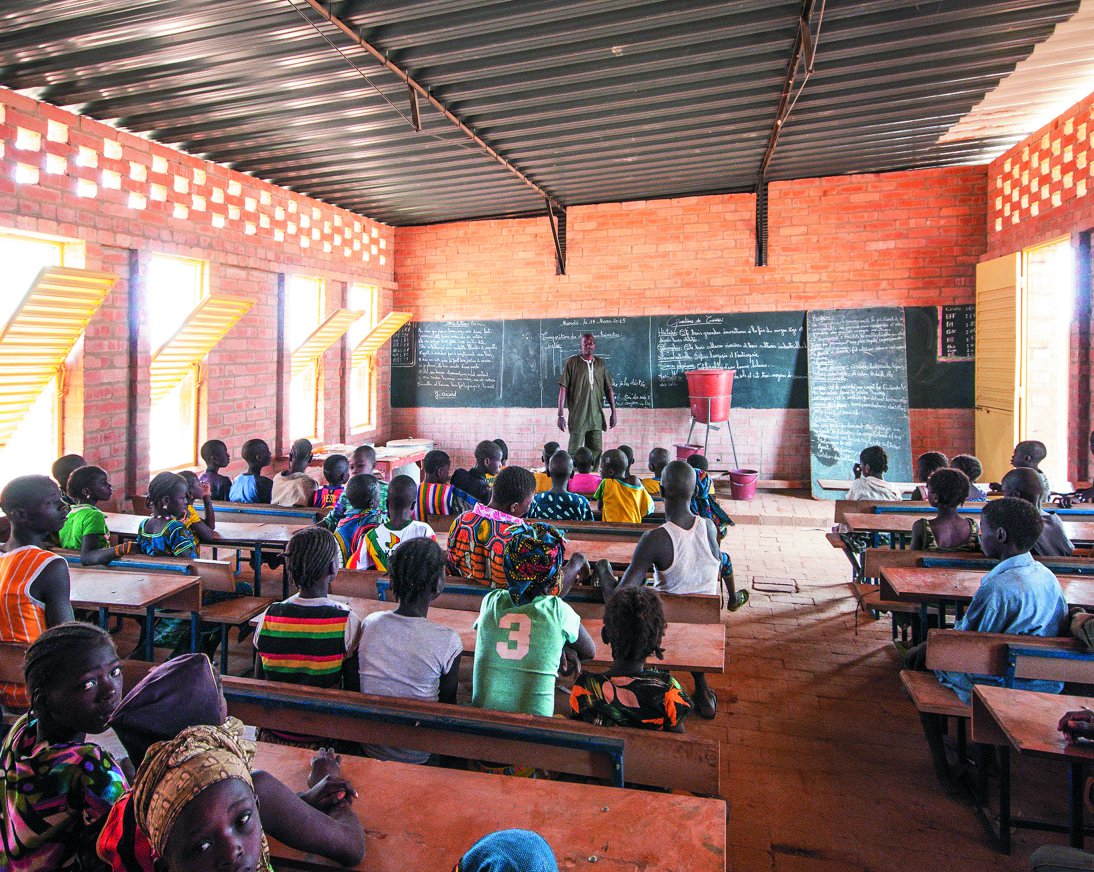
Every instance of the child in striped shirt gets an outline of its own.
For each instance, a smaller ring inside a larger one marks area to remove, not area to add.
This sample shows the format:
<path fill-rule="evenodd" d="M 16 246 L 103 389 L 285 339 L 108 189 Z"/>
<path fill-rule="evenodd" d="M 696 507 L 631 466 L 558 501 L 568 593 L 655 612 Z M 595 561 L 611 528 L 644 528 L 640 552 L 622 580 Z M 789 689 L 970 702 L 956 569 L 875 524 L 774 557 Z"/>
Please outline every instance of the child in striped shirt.
<path fill-rule="evenodd" d="M 329 598 L 330 585 L 340 568 L 339 547 L 334 535 L 319 526 L 302 528 L 291 536 L 285 552 L 286 569 L 299 592 L 286 600 L 272 605 L 260 619 L 253 638 L 257 653 L 256 678 L 314 687 L 359 690 L 358 655 L 362 623 L 347 605 Z M 306 736 L 262 729 L 258 739 L 306 746 L 327 747 L 330 741 Z"/>
<path fill-rule="evenodd" d="M 412 516 L 416 520 L 426 521 L 429 515 L 459 515 L 471 509 L 478 502 L 475 498 L 451 485 L 451 460 L 449 455 L 441 450 L 433 450 L 424 455 L 423 464 L 424 480 L 418 489 L 418 493 Z"/>

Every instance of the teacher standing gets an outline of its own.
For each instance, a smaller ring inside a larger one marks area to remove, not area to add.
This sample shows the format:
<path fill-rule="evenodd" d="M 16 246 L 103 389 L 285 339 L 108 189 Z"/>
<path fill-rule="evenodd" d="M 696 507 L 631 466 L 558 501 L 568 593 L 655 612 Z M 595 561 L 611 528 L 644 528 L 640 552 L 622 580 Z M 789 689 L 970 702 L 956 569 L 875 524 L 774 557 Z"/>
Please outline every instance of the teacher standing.
<path fill-rule="evenodd" d="M 602 448 L 602 431 L 616 427 L 616 408 L 611 378 L 603 359 L 595 356 L 595 337 L 590 333 L 584 333 L 580 340 L 580 354 L 569 357 L 565 362 L 559 379 L 558 412 L 558 428 L 564 432 L 568 429 L 563 407 L 569 412 L 569 441 L 568 450 L 571 455 L 580 447 L 588 447 L 594 454 L 594 467 L 598 463 Z M 610 408 L 610 416 L 606 424 L 603 409 L 605 398 Z"/>

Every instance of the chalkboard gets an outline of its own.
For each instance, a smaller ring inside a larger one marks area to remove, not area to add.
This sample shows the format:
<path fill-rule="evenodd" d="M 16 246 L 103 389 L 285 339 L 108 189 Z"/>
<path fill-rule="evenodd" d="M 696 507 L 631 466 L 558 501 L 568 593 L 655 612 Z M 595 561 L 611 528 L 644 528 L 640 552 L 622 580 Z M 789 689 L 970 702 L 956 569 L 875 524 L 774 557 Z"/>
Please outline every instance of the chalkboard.
<path fill-rule="evenodd" d="M 654 356 L 653 405 L 657 407 L 683 407 L 689 405 L 685 374 L 687 370 L 709 368 L 736 370 L 733 387 L 733 405 L 745 408 L 806 408 L 808 399 L 807 368 L 804 327 L 805 313 L 801 311 L 772 313 L 748 313 L 666 316 L 653 319 L 652 339 Z"/>
<path fill-rule="evenodd" d="M 974 359 L 975 337 L 975 305 L 948 305 L 942 307 L 939 328 L 939 360 L 944 361 L 965 361 Z"/>
<path fill-rule="evenodd" d="M 862 448 L 876 444 L 884 447 L 890 460 L 886 478 L 897 481 L 912 481 L 908 387 L 904 313 L 899 307 L 818 311 L 809 311 L 807 319 L 811 474 L 814 497 L 826 496 L 816 483 L 819 478 L 850 479 Z"/>
<path fill-rule="evenodd" d="M 614 382 L 617 402 L 622 408 L 676 408 L 688 406 L 685 370 L 700 368 L 736 368 L 732 405 L 742 408 L 808 408 L 808 377 L 805 311 L 780 312 L 489 321 L 412 322 L 396 333 L 391 346 L 393 407 L 554 407 L 563 360 L 578 351 L 580 333 L 593 332 L 597 339 L 597 354 L 606 360 Z M 939 360 L 939 307 L 927 306 L 904 309 L 909 400 L 912 408 L 971 408 L 973 404 L 973 362 Z"/>
<path fill-rule="evenodd" d="M 972 408 L 974 404 L 974 363 L 972 358 L 974 351 L 974 332 L 962 340 L 969 352 L 969 360 L 943 361 L 939 352 L 939 306 L 905 307 L 905 314 L 909 401 L 911 408 Z M 974 330 L 975 306 L 955 307 L 972 309 L 972 319 L 966 318 L 964 322 Z M 952 307 L 943 307 L 943 313 Z"/>
<path fill-rule="evenodd" d="M 595 354 L 604 359 L 612 378 L 616 405 L 623 408 L 651 408 L 650 318 L 630 318 L 621 316 L 584 319 L 569 319 L 541 320 L 539 324 L 543 389 L 541 407 L 552 406 L 557 402 L 558 380 L 565 360 L 578 352 L 581 334 L 588 332 L 594 334 L 596 341 Z"/>

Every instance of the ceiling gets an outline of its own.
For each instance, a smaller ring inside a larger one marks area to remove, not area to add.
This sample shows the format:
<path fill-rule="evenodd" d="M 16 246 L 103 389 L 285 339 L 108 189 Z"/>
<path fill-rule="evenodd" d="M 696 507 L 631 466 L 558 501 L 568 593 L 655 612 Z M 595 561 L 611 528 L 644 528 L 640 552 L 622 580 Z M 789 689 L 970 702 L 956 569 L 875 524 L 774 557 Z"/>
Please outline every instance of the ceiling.
<path fill-rule="evenodd" d="M 407 85 L 301 0 L 6 0 L 0 6 L 0 84 L 394 225 L 543 212 L 542 196 L 485 153 L 424 100 L 420 133 L 411 127 Z M 753 189 L 777 111 L 803 4 L 776 0 L 493 0 L 337 0 L 332 10 L 421 84 L 493 148 L 561 204 L 570 205 Z M 991 128 L 979 135 L 946 141 L 944 135 L 1080 6 L 1078 0 L 1033 3 L 1026 0 L 828 0 L 824 7 L 813 74 L 785 126 L 766 177 L 780 179 L 985 162 L 1029 132 Z"/>

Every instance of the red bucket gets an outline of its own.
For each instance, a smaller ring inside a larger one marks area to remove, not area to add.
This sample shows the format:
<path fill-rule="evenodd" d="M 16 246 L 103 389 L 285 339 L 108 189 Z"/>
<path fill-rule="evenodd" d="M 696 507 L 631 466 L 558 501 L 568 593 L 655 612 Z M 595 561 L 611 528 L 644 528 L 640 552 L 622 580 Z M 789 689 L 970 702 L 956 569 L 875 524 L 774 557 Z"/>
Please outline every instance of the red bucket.
<path fill-rule="evenodd" d="M 701 452 L 703 446 L 683 443 L 676 443 L 674 447 L 676 448 L 676 460 L 684 460 L 697 453 Z"/>
<path fill-rule="evenodd" d="M 699 423 L 715 423 L 728 421 L 735 369 L 701 369 L 686 372 L 691 414 L 694 420 Z"/>
<path fill-rule="evenodd" d="M 757 490 L 758 471 L 750 469 L 737 469 L 729 472 L 732 499 L 737 500 L 749 501 L 753 499 Z"/>

